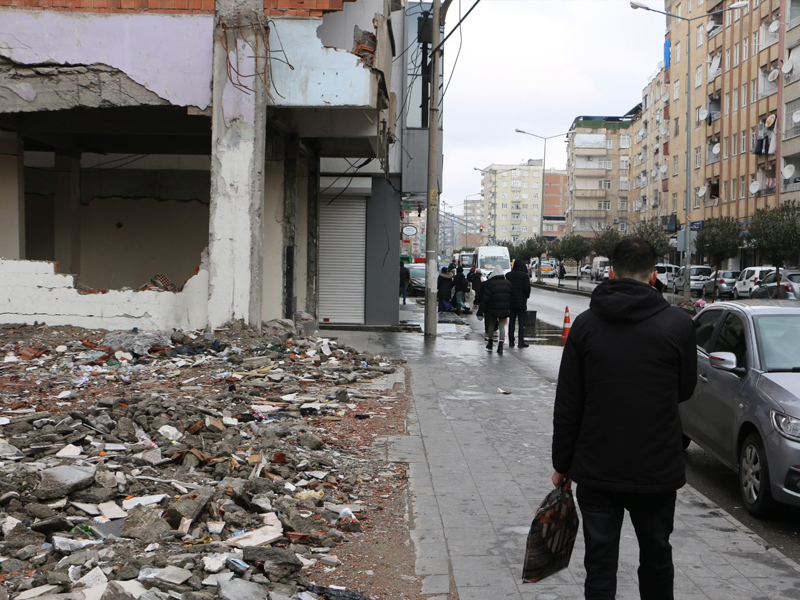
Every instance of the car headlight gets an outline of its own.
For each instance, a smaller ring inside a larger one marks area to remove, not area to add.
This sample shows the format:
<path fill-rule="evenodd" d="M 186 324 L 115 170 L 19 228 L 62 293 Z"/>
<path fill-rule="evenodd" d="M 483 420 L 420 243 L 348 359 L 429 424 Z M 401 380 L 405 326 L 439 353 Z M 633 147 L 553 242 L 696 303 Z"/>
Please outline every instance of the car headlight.
<path fill-rule="evenodd" d="M 800 441 L 800 419 L 789 416 L 773 410 L 771 412 L 772 421 L 776 431 L 785 437 L 796 441 Z"/>

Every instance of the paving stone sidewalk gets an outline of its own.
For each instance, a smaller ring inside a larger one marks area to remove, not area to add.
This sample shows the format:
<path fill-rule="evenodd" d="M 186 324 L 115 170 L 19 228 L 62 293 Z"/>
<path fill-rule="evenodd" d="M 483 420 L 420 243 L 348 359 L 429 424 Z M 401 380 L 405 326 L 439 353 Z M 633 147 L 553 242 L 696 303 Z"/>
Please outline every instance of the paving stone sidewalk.
<path fill-rule="evenodd" d="M 524 357 L 511 351 L 502 356 L 487 353 L 478 338 L 465 326 L 440 327 L 440 336 L 431 341 L 418 334 L 396 333 L 330 332 L 363 350 L 408 360 L 414 409 L 409 416 L 410 436 L 386 439 L 390 458 L 410 464 L 412 503 L 412 537 L 417 555 L 416 571 L 424 577 L 423 591 L 432 600 L 493 600 L 567 600 L 583 598 L 583 541 L 580 533 L 569 569 L 537 584 L 521 584 L 521 572 L 526 536 L 534 511 L 551 487 L 550 446 L 555 386 L 530 368 L 531 356 L 535 360 L 535 346 Z M 708 599 L 741 600 L 800 598 L 800 565 L 767 546 L 765 542 L 689 485 L 678 492 L 675 529 L 672 539 L 676 572 L 676 598 L 682 600 Z M 633 529 L 626 517 L 621 547 L 617 599 L 639 599 L 637 583 L 638 549 Z M 512 392 L 503 395 L 497 388 Z"/>

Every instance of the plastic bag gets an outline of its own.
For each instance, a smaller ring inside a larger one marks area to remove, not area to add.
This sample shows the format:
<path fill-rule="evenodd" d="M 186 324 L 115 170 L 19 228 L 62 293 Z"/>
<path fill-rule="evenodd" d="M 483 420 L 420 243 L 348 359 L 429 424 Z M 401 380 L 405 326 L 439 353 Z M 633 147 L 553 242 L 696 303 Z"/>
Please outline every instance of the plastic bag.
<path fill-rule="evenodd" d="M 532 522 L 527 541 L 523 572 L 523 583 L 537 582 L 568 567 L 579 528 L 579 520 L 569 480 L 560 486 L 551 491 L 541 504 Z"/>

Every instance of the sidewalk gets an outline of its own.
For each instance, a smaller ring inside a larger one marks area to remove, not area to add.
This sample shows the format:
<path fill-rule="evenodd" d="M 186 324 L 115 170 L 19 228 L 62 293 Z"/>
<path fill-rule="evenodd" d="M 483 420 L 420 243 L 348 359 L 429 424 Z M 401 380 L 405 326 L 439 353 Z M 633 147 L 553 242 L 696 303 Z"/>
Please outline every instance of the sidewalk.
<path fill-rule="evenodd" d="M 509 349 L 502 357 L 485 351 L 474 317 L 467 317 L 477 330 L 465 325 L 440 326 L 438 338 L 427 341 L 421 334 L 336 331 L 329 334 L 369 352 L 407 359 L 415 408 L 409 413 L 409 436 L 385 439 L 390 459 L 410 463 L 411 525 L 417 560 L 416 571 L 424 577 L 423 591 L 432 600 L 560 600 L 583 598 L 583 539 L 580 533 L 569 569 L 539 584 L 520 584 L 526 536 L 534 511 L 551 487 L 550 444 L 555 385 L 536 374 L 531 368 L 541 347 L 533 346 L 524 350 Z M 683 600 L 717 599 L 724 600 L 800 598 L 800 566 L 767 546 L 765 542 L 688 485 L 678 492 L 675 529 L 672 539 L 676 572 L 676 598 Z M 638 545 L 627 517 L 621 547 L 617 599 L 639 599 L 637 584 Z M 401 320 L 422 321 L 422 310 L 417 305 L 401 306 Z M 498 388 L 512 392 L 509 396 L 498 392 Z"/>

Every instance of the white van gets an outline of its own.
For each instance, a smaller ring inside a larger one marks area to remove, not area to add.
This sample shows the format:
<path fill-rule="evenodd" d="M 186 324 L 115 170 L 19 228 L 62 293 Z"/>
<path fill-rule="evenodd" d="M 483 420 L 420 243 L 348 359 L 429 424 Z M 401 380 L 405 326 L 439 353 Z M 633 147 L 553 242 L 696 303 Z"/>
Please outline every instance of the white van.
<path fill-rule="evenodd" d="M 595 256 L 592 260 L 591 279 L 595 281 L 602 281 L 605 267 L 610 266 L 610 259 L 606 257 L 602 256 Z"/>
<path fill-rule="evenodd" d="M 665 287 L 669 286 L 677 276 L 680 270 L 680 266 L 671 264 L 659 263 L 656 266 L 657 278 L 663 283 Z"/>
<path fill-rule="evenodd" d="M 474 267 L 480 268 L 484 277 L 488 277 L 491 273 L 495 266 L 500 266 L 507 274 L 511 269 L 511 262 L 508 248 L 504 246 L 482 246 L 475 249 L 474 258 Z"/>

